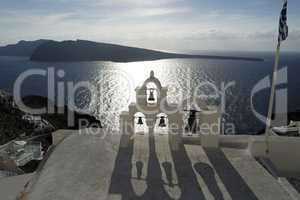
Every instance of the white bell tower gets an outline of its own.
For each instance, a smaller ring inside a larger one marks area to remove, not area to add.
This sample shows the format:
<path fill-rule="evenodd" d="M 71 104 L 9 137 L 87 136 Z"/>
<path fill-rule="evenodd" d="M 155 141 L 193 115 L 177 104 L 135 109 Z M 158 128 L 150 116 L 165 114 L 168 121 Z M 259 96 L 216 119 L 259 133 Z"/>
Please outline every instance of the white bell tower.
<path fill-rule="evenodd" d="M 127 134 L 131 135 L 136 134 L 146 134 L 150 133 L 159 134 L 168 134 L 181 135 L 183 131 L 183 115 L 180 111 L 180 109 L 177 104 L 169 104 L 167 100 L 167 96 L 168 88 L 162 86 L 160 81 L 156 78 L 152 70 L 149 78 L 145 80 L 142 86 L 135 89 L 136 95 L 136 103 L 131 103 L 129 106 L 129 111 L 123 111 L 120 116 L 120 130 L 121 134 Z M 140 128 L 138 131 L 137 128 L 142 126 L 146 126 L 146 128 Z"/>

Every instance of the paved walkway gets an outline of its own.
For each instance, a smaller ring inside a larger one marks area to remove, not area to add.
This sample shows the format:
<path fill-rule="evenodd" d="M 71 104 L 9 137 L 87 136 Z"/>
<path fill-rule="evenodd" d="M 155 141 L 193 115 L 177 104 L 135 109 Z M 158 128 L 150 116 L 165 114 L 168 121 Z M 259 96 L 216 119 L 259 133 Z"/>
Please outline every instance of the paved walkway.
<path fill-rule="evenodd" d="M 229 148 L 221 149 L 205 149 L 198 145 L 181 145 L 178 151 L 172 150 L 170 143 L 172 136 L 164 135 L 138 135 L 132 139 L 124 134 L 121 138 L 117 135 L 108 136 L 103 139 L 101 135 L 94 135 L 74 134 L 64 140 L 56 149 L 47 161 L 36 182 L 31 189 L 27 200 L 50 200 L 54 199 L 67 200 L 81 200 L 110 199 L 114 200 L 141 199 L 165 200 L 172 199 L 214 199 L 221 200 L 225 199 L 244 200 L 287 200 L 291 199 L 274 178 L 267 173 L 246 151 Z M 119 146 L 120 140 L 123 145 Z"/>
<path fill-rule="evenodd" d="M 27 174 L 23 175 L 16 176 L 1 178 L 0 181 L 0 199 L 7 200 L 16 200 L 16 196 L 20 194 L 20 192 L 24 190 L 24 186 L 29 182 L 33 175 L 34 174 Z"/>

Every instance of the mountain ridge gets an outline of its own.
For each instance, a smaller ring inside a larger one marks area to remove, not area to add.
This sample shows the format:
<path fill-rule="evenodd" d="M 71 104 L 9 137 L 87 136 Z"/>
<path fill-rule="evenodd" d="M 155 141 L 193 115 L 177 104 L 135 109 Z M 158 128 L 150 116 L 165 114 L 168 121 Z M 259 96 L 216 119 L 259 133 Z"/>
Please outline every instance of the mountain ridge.
<path fill-rule="evenodd" d="M 0 56 L 23 56 L 30 57 L 37 47 L 42 44 L 51 40 L 42 39 L 38 39 L 40 40 L 30 41 L 20 40 L 18 43 L 14 44 L 9 44 L 5 46 L 0 47 Z"/>
<path fill-rule="evenodd" d="M 203 55 L 197 55 L 167 52 L 136 47 L 133 47 L 115 44 L 95 42 L 86 40 L 73 40 L 59 41 L 40 39 L 42 40 L 30 41 L 21 41 L 13 45 L 8 45 L 4 47 L 0 47 L 0 56 L 26 56 L 30 57 L 30 60 L 40 62 L 69 62 L 92 61 L 101 61 L 124 62 L 147 61 L 165 59 L 173 59 L 177 58 L 192 59 L 211 59 L 234 60 L 257 61 L 264 61 L 260 58 L 249 57 L 229 56 Z"/>

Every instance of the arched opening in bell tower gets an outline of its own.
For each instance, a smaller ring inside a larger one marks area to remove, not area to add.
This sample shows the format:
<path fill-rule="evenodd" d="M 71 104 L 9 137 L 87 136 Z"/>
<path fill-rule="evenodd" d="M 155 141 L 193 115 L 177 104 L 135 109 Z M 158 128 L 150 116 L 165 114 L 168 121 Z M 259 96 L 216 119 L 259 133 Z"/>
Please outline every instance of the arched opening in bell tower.
<path fill-rule="evenodd" d="M 168 134 L 169 128 L 169 122 L 167 114 L 163 113 L 159 113 L 161 114 L 156 115 L 156 121 L 154 129 L 154 132 L 160 134 Z"/>
<path fill-rule="evenodd" d="M 145 134 L 149 132 L 148 127 L 146 123 L 146 118 L 144 114 L 140 112 L 137 112 L 134 116 L 134 133 L 143 134 Z"/>
<path fill-rule="evenodd" d="M 157 105 L 158 99 L 158 89 L 157 85 L 153 82 L 149 82 L 148 84 L 147 82 L 146 89 L 147 101 L 147 105 Z"/>

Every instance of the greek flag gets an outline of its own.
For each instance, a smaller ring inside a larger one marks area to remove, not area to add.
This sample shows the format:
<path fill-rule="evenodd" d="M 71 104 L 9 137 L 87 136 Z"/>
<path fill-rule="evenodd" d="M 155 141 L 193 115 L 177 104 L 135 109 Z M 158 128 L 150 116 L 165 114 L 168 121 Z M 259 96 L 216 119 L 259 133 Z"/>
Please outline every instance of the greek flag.
<path fill-rule="evenodd" d="M 280 42 L 286 40 L 288 36 L 288 32 L 287 17 L 287 2 L 288 4 L 287 0 L 284 0 L 283 9 L 282 7 L 281 14 L 279 24 L 279 31 L 278 42 Z"/>

